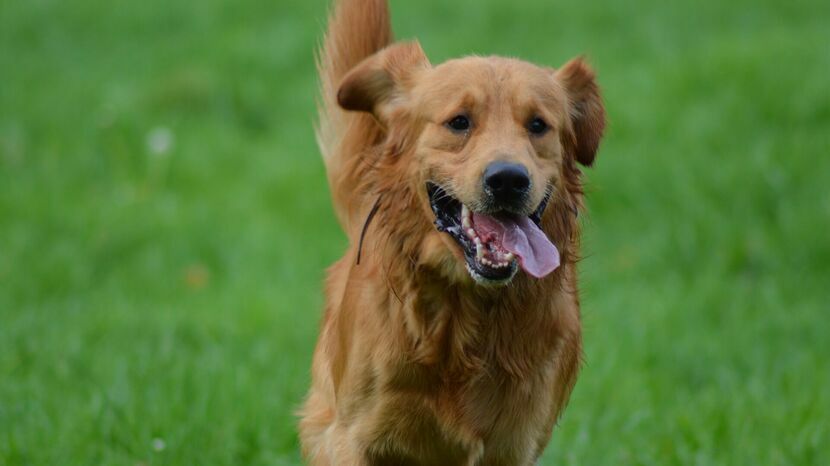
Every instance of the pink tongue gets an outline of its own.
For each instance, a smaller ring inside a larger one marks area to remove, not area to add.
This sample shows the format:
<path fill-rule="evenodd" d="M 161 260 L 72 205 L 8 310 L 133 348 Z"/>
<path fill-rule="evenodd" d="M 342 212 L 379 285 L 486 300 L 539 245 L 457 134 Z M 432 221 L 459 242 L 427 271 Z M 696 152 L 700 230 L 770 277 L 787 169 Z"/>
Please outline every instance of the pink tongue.
<path fill-rule="evenodd" d="M 498 242 L 505 249 L 518 257 L 521 267 L 528 273 L 537 278 L 542 278 L 556 269 L 560 264 L 560 256 L 558 250 L 539 227 L 527 217 L 513 218 L 501 217 L 497 218 L 473 212 L 473 221 L 476 232 L 485 240 L 492 239 Z"/>

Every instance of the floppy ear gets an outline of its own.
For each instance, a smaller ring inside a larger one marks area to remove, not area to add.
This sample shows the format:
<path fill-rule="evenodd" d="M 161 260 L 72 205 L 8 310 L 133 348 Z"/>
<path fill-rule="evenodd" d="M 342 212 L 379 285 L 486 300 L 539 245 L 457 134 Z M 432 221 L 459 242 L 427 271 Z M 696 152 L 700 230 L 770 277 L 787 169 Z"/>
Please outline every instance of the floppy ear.
<path fill-rule="evenodd" d="M 341 83 L 337 96 L 338 103 L 343 109 L 373 113 L 381 120 L 385 120 L 393 108 L 403 100 L 410 80 L 417 71 L 429 67 L 429 62 L 418 42 L 403 42 L 394 44 L 366 58 L 345 75 Z"/>
<path fill-rule="evenodd" d="M 573 130 L 572 141 L 566 141 L 566 147 L 570 147 L 577 161 L 586 166 L 591 166 L 595 158 L 605 125 L 605 111 L 593 70 L 580 58 L 576 58 L 567 63 L 554 74 L 556 78 L 568 93 L 570 105 L 569 109 Z"/>

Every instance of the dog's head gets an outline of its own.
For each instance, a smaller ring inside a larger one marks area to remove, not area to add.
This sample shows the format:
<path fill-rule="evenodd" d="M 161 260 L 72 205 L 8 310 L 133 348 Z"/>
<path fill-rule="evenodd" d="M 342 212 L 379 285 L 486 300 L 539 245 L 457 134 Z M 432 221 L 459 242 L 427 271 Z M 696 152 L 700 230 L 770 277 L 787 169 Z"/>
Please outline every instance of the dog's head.
<path fill-rule="evenodd" d="M 400 43 L 388 47 L 363 61 L 345 76 L 338 93 L 338 101 L 344 109 L 371 112 L 385 129 L 387 153 L 402 159 L 394 165 L 407 172 L 398 178 L 419 199 L 420 209 L 406 214 L 422 216 L 428 226 L 421 241 L 425 249 L 422 260 L 433 262 L 454 277 L 470 276 L 480 284 L 505 284 L 512 279 L 520 268 L 536 278 L 549 274 L 560 262 L 556 241 L 567 241 L 552 232 L 554 220 L 544 221 L 552 209 L 564 210 L 573 217 L 579 191 L 577 162 L 587 166 L 593 163 L 605 123 L 604 110 L 592 70 L 579 58 L 556 70 L 505 57 L 466 57 L 431 66 L 417 43 Z"/>

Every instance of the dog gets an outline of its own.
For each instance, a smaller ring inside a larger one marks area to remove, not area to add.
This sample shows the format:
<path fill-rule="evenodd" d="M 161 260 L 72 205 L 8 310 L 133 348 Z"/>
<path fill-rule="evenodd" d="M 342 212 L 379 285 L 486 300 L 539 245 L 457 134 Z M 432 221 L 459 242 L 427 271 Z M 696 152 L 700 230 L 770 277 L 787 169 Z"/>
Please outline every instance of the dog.
<path fill-rule="evenodd" d="M 333 7 L 318 62 L 322 94 L 317 136 L 324 160 L 336 216 L 349 239 L 349 250 L 327 271 L 325 310 L 313 359 L 310 390 L 300 411 L 299 434 L 304 457 L 310 465 L 532 465 L 539 458 L 572 391 L 581 363 L 581 333 L 576 264 L 579 256 L 580 231 L 577 214 L 584 207 L 580 167 L 593 164 L 605 125 L 605 111 L 593 70 L 579 57 L 556 69 L 509 58 L 471 56 L 432 65 L 417 42 L 393 42 L 387 0 L 338 0 Z"/>

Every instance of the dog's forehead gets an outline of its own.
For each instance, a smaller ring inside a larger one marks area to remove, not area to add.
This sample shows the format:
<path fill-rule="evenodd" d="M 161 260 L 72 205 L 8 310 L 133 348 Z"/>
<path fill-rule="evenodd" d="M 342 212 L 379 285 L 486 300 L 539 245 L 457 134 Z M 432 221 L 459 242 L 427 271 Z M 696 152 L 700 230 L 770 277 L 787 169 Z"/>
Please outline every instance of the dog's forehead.
<path fill-rule="evenodd" d="M 417 82 L 413 91 L 417 99 L 428 105 L 451 105 L 461 99 L 483 101 L 498 99 L 522 104 L 533 101 L 541 105 L 556 106 L 564 100 L 564 92 L 561 86 L 554 77 L 554 70 L 516 59 L 500 57 L 486 57 L 472 56 L 447 61 L 426 71 Z"/>

